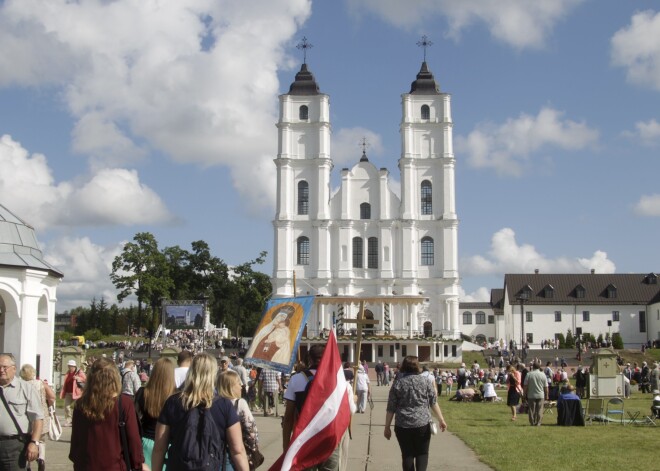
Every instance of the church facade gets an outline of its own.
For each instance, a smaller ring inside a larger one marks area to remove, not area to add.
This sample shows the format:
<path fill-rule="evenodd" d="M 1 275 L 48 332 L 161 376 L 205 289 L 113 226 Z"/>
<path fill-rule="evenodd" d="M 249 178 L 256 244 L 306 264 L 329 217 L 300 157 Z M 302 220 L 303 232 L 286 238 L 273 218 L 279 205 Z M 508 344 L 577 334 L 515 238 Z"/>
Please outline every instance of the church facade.
<path fill-rule="evenodd" d="M 287 93 L 280 96 L 278 130 L 276 214 L 274 220 L 274 263 L 272 280 L 274 297 L 290 297 L 308 294 L 332 299 L 317 303 L 307 325 L 302 346 L 320 338 L 336 323 L 344 360 L 354 360 L 350 339 L 356 334 L 356 324 L 348 321 L 358 316 L 360 300 L 364 300 L 365 335 L 361 356 L 368 361 L 397 361 L 406 355 L 418 355 L 422 361 L 456 361 L 460 356 L 460 339 L 457 246 L 458 222 L 455 205 L 455 162 L 452 139 L 451 96 L 441 91 L 427 64 L 423 63 L 409 91 L 401 96 L 402 111 L 400 120 L 401 154 L 398 163 L 402 194 L 398 195 L 391 189 L 389 169 L 375 167 L 364 151 L 353 166 L 340 171 L 341 183 L 335 191 L 331 186 L 331 173 L 333 169 L 329 96 L 321 92 L 313 75 L 304 63 Z"/>

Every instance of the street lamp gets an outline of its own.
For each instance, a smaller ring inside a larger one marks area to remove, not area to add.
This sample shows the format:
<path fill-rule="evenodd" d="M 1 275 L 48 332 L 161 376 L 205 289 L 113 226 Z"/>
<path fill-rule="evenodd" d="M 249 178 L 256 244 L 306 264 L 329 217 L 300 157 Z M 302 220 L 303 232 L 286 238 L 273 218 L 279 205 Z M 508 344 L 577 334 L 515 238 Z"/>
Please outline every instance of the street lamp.
<path fill-rule="evenodd" d="M 525 321 L 524 314 L 524 303 L 528 300 L 529 296 L 528 292 L 525 289 L 518 294 L 517 299 L 520 303 L 521 327 L 521 333 L 520 344 L 519 348 L 522 349 L 525 343 L 525 332 L 524 325 Z"/>

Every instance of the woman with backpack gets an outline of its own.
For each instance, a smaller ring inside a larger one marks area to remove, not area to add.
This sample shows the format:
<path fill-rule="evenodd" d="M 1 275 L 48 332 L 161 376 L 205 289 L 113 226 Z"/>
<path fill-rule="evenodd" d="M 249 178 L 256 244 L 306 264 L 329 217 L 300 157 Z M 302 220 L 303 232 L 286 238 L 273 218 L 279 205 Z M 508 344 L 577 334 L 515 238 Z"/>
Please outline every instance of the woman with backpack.
<path fill-rule="evenodd" d="M 139 470 L 150 471 L 144 463 L 143 451 L 132 397 L 121 394 L 121 382 L 119 372 L 114 363 L 108 359 L 102 358 L 95 361 L 91 366 L 81 398 L 77 401 L 73 412 L 71 441 L 69 458 L 73 463 L 73 471 L 116 471 Z M 125 448 L 120 438 L 120 423 L 125 423 L 127 443 Z M 126 447 L 128 456 L 123 455 Z M 131 462 L 128 468 L 126 461 Z"/>
<path fill-rule="evenodd" d="M 210 465 L 209 469 L 222 469 L 225 445 L 227 443 L 235 471 L 250 471 L 243 442 L 240 421 L 231 401 L 225 398 L 215 397 L 214 390 L 218 368 L 216 360 L 208 353 L 199 353 L 193 360 L 181 392 L 168 398 L 157 421 L 152 459 L 152 471 L 161 471 L 166 463 L 168 471 L 183 471 L 201 468 L 203 464 Z M 168 455 L 165 460 L 166 451 Z"/>
<path fill-rule="evenodd" d="M 167 399 L 174 393 L 176 388 L 175 384 L 174 363 L 166 357 L 161 357 L 155 364 L 153 368 L 151 377 L 146 385 L 138 390 L 135 396 L 135 408 L 141 425 L 142 433 L 142 445 L 146 463 L 151 467 L 151 457 L 154 445 L 154 441 L 157 421 L 161 411 Z"/>

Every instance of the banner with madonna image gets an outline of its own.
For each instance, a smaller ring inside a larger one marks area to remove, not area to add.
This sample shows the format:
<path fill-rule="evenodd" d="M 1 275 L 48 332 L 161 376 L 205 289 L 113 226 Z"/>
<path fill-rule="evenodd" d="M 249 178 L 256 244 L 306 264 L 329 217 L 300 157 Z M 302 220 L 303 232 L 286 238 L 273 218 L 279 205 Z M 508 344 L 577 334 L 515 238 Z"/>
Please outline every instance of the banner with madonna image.
<path fill-rule="evenodd" d="M 314 302 L 314 296 L 307 296 L 303 297 L 271 299 L 266 305 L 264 314 L 256 330 L 250 347 L 245 355 L 245 362 L 261 367 L 272 369 L 287 374 L 291 373 L 296 359 L 297 349 Z"/>

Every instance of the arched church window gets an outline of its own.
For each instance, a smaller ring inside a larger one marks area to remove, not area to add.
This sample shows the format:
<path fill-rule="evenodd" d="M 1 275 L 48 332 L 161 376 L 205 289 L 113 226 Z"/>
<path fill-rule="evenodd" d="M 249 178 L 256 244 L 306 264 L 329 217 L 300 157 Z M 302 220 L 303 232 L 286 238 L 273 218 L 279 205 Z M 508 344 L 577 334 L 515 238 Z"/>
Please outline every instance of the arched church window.
<path fill-rule="evenodd" d="M 421 119 L 425 120 L 429 120 L 430 118 L 430 109 L 428 105 L 422 105 L 421 110 Z"/>
<path fill-rule="evenodd" d="M 309 265 L 310 247 L 309 238 L 305 236 L 302 236 L 297 239 L 297 265 Z"/>
<path fill-rule="evenodd" d="M 309 215 L 309 186 L 308 182 L 304 181 L 300 181 L 298 184 L 298 215 Z"/>
<path fill-rule="evenodd" d="M 430 181 L 424 180 L 421 184 L 421 215 L 431 215 L 433 211 L 432 204 L 432 185 Z"/>
<path fill-rule="evenodd" d="M 360 237 L 354 237 L 352 241 L 353 251 L 353 268 L 363 268 L 363 239 Z"/>
<path fill-rule="evenodd" d="M 301 105 L 299 109 L 299 119 L 302 120 L 308 120 L 309 118 L 309 111 L 308 106 L 304 105 Z"/>
<path fill-rule="evenodd" d="M 378 269 L 378 251 L 379 253 L 378 244 L 378 237 L 368 237 L 368 268 L 373 269 Z"/>
<path fill-rule="evenodd" d="M 426 236 L 421 239 L 421 265 L 426 266 L 430 266 L 434 265 L 434 240 L 430 237 Z"/>
<path fill-rule="evenodd" d="M 360 219 L 371 219 L 371 205 L 368 203 L 364 203 L 360 204 Z"/>

